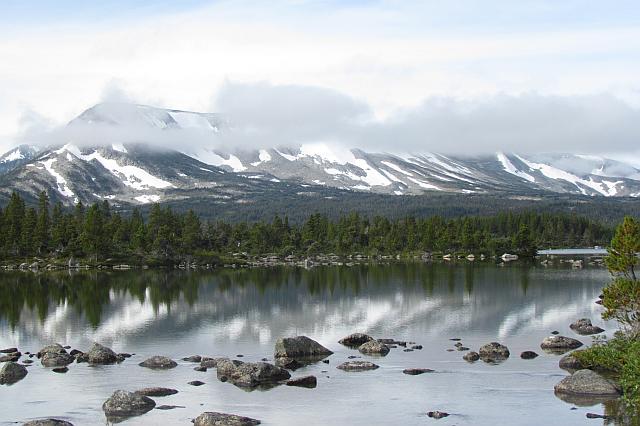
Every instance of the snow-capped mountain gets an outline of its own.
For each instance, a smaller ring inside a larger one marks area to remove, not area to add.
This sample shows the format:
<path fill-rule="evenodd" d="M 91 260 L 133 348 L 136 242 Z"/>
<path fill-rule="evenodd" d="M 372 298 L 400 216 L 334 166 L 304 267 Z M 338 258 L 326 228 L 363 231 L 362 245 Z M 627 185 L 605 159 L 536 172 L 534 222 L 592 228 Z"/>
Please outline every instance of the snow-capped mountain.
<path fill-rule="evenodd" d="M 496 193 L 526 194 L 548 192 L 594 196 L 640 196 L 640 170 L 626 163 L 600 157 L 570 154 L 523 155 L 508 153 L 470 157 L 448 156 L 436 153 L 375 153 L 357 149 L 347 149 L 321 143 L 247 149 L 224 145 L 226 139 L 220 136 L 235 129 L 222 115 L 171 110 L 131 104 L 97 104 L 68 123 L 69 138 L 63 143 L 41 149 L 22 145 L 0 157 L 0 191 L 6 194 L 14 189 L 31 194 L 46 190 L 68 204 L 80 200 L 87 202 L 106 199 L 121 203 L 138 204 L 195 197 L 207 197 L 219 202 L 240 202 L 253 194 L 269 191 L 308 192 L 334 189 L 398 195 L 414 195 L 428 192 L 453 193 Z"/>

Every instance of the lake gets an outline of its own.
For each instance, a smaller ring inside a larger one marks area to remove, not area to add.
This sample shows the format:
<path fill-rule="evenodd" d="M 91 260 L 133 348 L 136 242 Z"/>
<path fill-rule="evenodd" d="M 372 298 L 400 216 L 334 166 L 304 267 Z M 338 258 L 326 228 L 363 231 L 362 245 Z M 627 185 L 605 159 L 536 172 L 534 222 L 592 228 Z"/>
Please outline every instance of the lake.
<path fill-rule="evenodd" d="M 516 262 L 500 267 L 489 263 L 425 264 L 419 263 L 341 267 L 249 269 L 200 272 L 141 271 L 53 273 L 9 272 L 0 274 L 0 348 L 16 346 L 22 351 L 37 352 L 42 346 L 56 342 L 86 351 L 94 340 L 134 356 L 120 364 L 96 367 L 72 363 L 67 374 L 58 374 L 34 362 L 26 378 L 11 386 L 0 386 L 0 424 L 7 425 L 39 417 L 58 417 L 79 425 L 106 424 L 101 405 L 116 389 L 134 390 L 154 385 L 179 389 L 179 394 L 155 399 L 156 403 L 185 406 L 169 411 L 153 410 L 142 416 L 129 419 L 124 424 L 188 424 L 203 411 L 218 411 L 258 418 L 266 425 L 387 424 L 490 425 L 597 424 L 603 421 L 585 419 L 586 412 L 604 413 L 604 406 L 578 407 L 554 397 L 553 386 L 568 374 L 557 367 L 560 356 L 545 354 L 538 345 L 553 329 L 588 344 L 592 338 L 579 336 L 569 330 L 569 323 L 586 316 L 612 334 L 614 326 L 600 320 L 601 307 L 594 303 L 609 277 L 606 269 L 587 266 L 583 269 L 531 266 Z M 291 373 L 293 377 L 316 374 L 319 385 L 314 389 L 283 386 L 250 392 L 217 380 L 214 368 L 205 373 L 193 371 L 194 364 L 179 360 L 193 354 L 234 357 L 242 353 L 244 361 L 272 360 L 276 338 L 306 334 L 334 351 L 327 364 L 316 363 Z M 406 352 L 397 347 L 384 358 L 361 356 L 380 365 L 378 370 L 354 373 L 335 369 L 350 356 L 360 354 L 337 343 L 340 338 L 357 331 L 377 337 L 414 341 L 424 349 Z M 468 363 L 462 359 L 464 352 L 446 350 L 454 347 L 450 338 L 460 338 L 471 350 L 495 340 L 508 346 L 512 356 L 502 364 Z M 179 362 L 177 369 L 153 372 L 136 364 L 153 355 L 167 355 Z M 432 368 L 437 372 L 413 377 L 402 373 L 403 368 Z M 446 411 L 452 415 L 437 421 L 425 415 L 432 410 Z M 523 361 L 518 355 L 526 349 L 540 353 L 537 359 Z M 195 388 L 186 382 L 199 379 L 206 384 Z"/>

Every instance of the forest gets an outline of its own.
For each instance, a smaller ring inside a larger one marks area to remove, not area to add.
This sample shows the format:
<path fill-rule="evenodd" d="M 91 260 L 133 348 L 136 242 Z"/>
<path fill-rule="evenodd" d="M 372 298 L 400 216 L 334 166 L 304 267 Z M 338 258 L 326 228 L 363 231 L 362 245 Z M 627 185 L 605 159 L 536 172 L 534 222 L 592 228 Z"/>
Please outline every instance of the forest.
<path fill-rule="evenodd" d="M 71 256 L 96 263 L 116 259 L 125 259 L 130 263 L 171 263 L 184 258 L 225 256 L 235 252 L 243 252 L 256 255 L 267 254 L 304 256 L 333 253 L 340 255 L 359 253 L 374 255 L 420 252 L 458 252 L 493 255 L 507 252 L 526 257 L 534 256 L 538 248 L 587 247 L 607 244 L 612 235 L 612 228 L 574 214 L 506 211 L 490 216 L 446 218 L 438 216 L 391 219 L 381 216 L 368 217 L 355 212 L 332 219 L 322 213 L 310 213 L 303 222 L 291 223 L 287 217 L 274 216 L 270 221 L 236 222 L 201 218 L 191 210 L 183 213 L 174 211 L 169 207 L 154 204 L 144 216 L 138 208 L 127 214 L 119 213 L 106 201 L 86 206 L 80 203 L 69 209 L 58 203 L 51 206 L 47 193 L 41 192 L 37 206 L 29 207 L 18 193 L 13 193 L 5 207 L 0 209 L 0 259 L 6 261 L 39 258 L 67 258 Z"/>

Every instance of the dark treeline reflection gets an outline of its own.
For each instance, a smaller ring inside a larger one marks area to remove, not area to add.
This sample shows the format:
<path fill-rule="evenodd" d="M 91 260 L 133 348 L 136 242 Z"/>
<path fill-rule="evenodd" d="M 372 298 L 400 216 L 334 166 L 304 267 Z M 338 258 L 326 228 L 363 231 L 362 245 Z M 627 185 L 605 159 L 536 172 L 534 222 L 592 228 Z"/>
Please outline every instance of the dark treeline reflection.
<path fill-rule="evenodd" d="M 295 297 L 318 297 L 329 301 L 345 295 L 357 295 L 365 290 L 371 293 L 398 289 L 416 291 L 430 296 L 435 292 L 450 294 L 460 291 L 467 295 L 472 295 L 477 281 L 497 287 L 488 291 L 500 292 L 500 281 L 508 281 L 511 292 L 515 290 L 525 296 L 529 285 L 529 275 L 537 269 L 529 265 L 508 266 L 504 271 L 492 264 L 465 263 L 461 264 L 439 264 L 403 263 L 387 265 L 358 265 L 351 267 L 321 267 L 310 269 L 284 267 L 247 269 L 230 269 L 202 272 L 164 271 L 160 270 L 105 272 L 59 272 L 40 274 L 25 272 L 8 272 L 0 274 L 0 320 L 7 321 L 12 329 L 18 324 L 24 311 L 35 312 L 42 323 L 57 306 L 66 304 L 86 319 L 87 323 L 94 327 L 100 325 L 102 313 L 113 299 L 129 295 L 141 303 L 150 302 L 156 313 L 161 305 L 170 310 L 172 302 L 181 300 L 192 306 L 203 292 L 212 303 L 224 294 L 242 289 L 251 289 L 264 300 L 276 297 L 289 303 L 295 303 Z M 501 280 L 493 279 L 499 271 Z M 246 300 L 247 305 L 256 300 Z"/>

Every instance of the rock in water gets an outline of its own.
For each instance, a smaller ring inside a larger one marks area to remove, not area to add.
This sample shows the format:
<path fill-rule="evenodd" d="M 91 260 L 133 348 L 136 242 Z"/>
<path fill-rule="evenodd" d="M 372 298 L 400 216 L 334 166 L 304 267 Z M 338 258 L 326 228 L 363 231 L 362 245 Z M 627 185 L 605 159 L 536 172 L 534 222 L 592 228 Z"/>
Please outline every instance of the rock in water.
<path fill-rule="evenodd" d="M 205 384 L 204 382 L 197 380 L 193 381 L 186 383 L 193 386 L 201 386 Z"/>
<path fill-rule="evenodd" d="M 403 373 L 409 375 L 419 375 L 421 374 L 434 372 L 435 371 L 431 369 L 421 368 L 411 368 L 403 370 Z"/>
<path fill-rule="evenodd" d="M 563 336 L 557 335 L 553 335 L 544 339 L 540 346 L 544 350 L 555 352 L 563 352 L 580 347 L 583 345 L 580 341 L 575 339 Z"/>
<path fill-rule="evenodd" d="M 361 345 L 358 349 L 361 353 L 369 355 L 376 355 L 385 356 L 389 353 L 390 349 L 387 345 L 375 340 L 373 340 L 368 342 Z"/>
<path fill-rule="evenodd" d="M 225 358 L 218 358 L 202 357 L 200 362 L 200 366 L 206 368 L 216 368 L 218 361 L 222 359 L 227 359 Z"/>
<path fill-rule="evenodd" d="M 427 413 L 428 417 L 430 417 L 436 419 L 440 419 L 446 417 L 450 416 L 449 415 L 448 413 L 439 411 L 431 411 Z"/>
<path fill-rule="evenodd" d="M 51 418 L 47 419 L 41 419 L 29 421 L 23 424 L 22 426 L 73 426 L 73 424 L 69 422 L 62 420 Z"/>
<path fill-rule="evenodd" d="M 586 369 L 582 369 L 577 371 L 572 375 L 565 378 L 554 387 L 555 393 L 567 394 L 581 396 L 617 396 L 621 394 L 619 387 L 613 382 L 603 377 L 594 371 Z"/>
<path fill-rule="evenodd" d="M 605 330 L 597 326 L 593 326 L 591 320 L 586 318 L 578 320 L 570 325 L 570 328 L 577 333 L 581 335 L 589 335 L 598 334 L 604 332 Z"/>
<path fill-rule="evenodd" d="M 12 348 L 8 348 L 2 349 L 1 348 L 0 353 L 10 354 L 11 353 L 19 352 L 19 350 L 17 348 L 13 347 Z"/>
<path fill-rule="evenodd" d="M 585 367 L 581 362 L 575 355 L 575 352 L 570 354 L 566 355 L 560 359 L 559 364 L 560 368 L 565 370 L 572 371 L 584 369 Z"/>
<path fill-rule="evenodd" d="M 148 387 L 150 388 L 145 388 L 135 391 L 136 394 L 144 396 L 155 397 L 161 397 L 176 394 L 179 392 L 174 389 L 169 388 L 157 387 Z"/>
<path fill-rule="evenodd" d="M 28 373 L 27 369 L 23 366 L 14 362 L 10 361 L 4 363 L 0 369 L 0 384 L 6 384 L 10 385 L 15 383 L 23 379 Z"/>
<path fill-rule="evenodd" d="M 199 355 L 195 355 L 187 357 L 181 359 L 184 361 L 189 362 L 199 363 L 202 361 L 202 357 Z"/>
<path fill-rule="evenodd" d="M 278 339 L 275 345 L 275 352 L 274 356 L 277 358 L 282 357 L 296 358 L 313 357 L 325 357 L 334 353 L 315 341 L 306 336 L 297 336 L 295 337 Z"/>
<path fill-rule="evenodd" d="M 115 419 L 131 417 L 141 415 L 146 413 L 154 408 L 156 404 L 153 400 L 146 396 L 121 390 L 116 390 L 113 395 L 104 402 L 102 407 L 108 419 L 116 418 Z"/>
<path fill-rule="evenodd" d="M 367 342 L 374 340 L 371 336 L 361 333 L 354 333 L 345 337 L 338 342 L 345 346 L 349 347 L 356 348 Z"/>
<path fill-rule="evenodd" d="M 530 351 L 523 351 L 520 356 L 522 359 L 529 360 L 533 359 L 539 356 L 536 352 Z"/>
<path fill-rule="evenodd" d="M 140 366 L 152 369 L 171 369 L 176 367 L 177 363 L 169 358 L 162 356 L 154 356 L 138 364 Z"/>
<path fill-rule="evenodd" d="M 309 388 L 315 388 L 317 385 L 317 379 L 315 376 L 311 375 L 307 376 L 293 379 L 287 381 L 286 384 L 288 386 L 293 386 Z"/>
<path fill-rule="evenodd" d="M 204 412 L 194 420 L 194 426 L 253 426 L 261 424 L 260 420 L 252 419 L 252 418 L 235 415 L 216 412 Z"/>
<path fill-rule="evenodd" d="M 235 385 L 241 387 L 254 387 L 273 384 L 289 379 L 291 376 L 287 370 L 265 362 L 250 363 L 246 363 L 236 360 L 223 359 L 218 362 L 217 371 L 217 376 L 220 381 L 229 381 Z"/>
<path fill-rule="evenodd" d="M 68 353 L 61 345 L 57 344 L 53 344 L 45 347 L 40 350 L 37 355 L 40 359 L 43 366 L 48 367 L 63 367 L 68 365 L 75 361 L 75 358 Z"/>
<path fill-rule="evenodd" d="M 498 362 L 506 360 L 510 355 L 509 349 L 505 346 L 497 342 L 492 342 L 482 346 L 479 350 L 479 356 L 483 361 L 488 362 Z"/>
<path fill-rule="evenodd" d="M 103 365 L 116 363 L 119 359 L 115 352 L 109 348 L 102 345 L 98 343 L 94 343 L 88 352 L 85 353 L 86 359 L 88 363 L 93 364 L 99 364 Z"/>
<path fill-rule="evenodd" d="M 379 366 L 373 363 L 366 361 L 348 361 L 337 366 L 336 368 L 346 371 L 350 372 L 355 371 L 362 371 L 373 370 L 379 368 Z"/>
<path fill-rule="evenodd" d="M 284 368 L 288 370 L 294 371 L 302 367 L 304 365 L 303 364 L 294 359 L 286 357 L 281 357 L 283 358 L 276 358 L 275 363 L 278 367 Z"/>
<path fill-rule="evenodd" d="M 474 362 L 480 359 L 480 355 L 476 352 L 472 352 L 474 351 L 466 353 L 463 357 L 463 359 L 468 362 Z"/>

